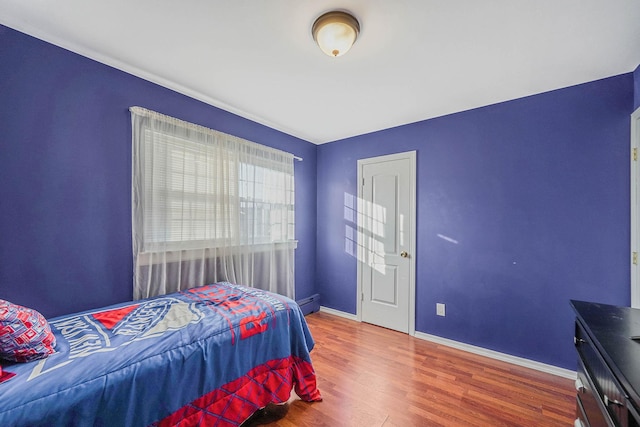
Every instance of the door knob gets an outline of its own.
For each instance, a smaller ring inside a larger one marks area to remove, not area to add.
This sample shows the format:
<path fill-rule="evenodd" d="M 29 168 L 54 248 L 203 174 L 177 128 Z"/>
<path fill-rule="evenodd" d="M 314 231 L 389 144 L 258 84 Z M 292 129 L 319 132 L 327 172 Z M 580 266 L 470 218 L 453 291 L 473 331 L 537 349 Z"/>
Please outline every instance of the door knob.
<path fill-rule="evenodd" d="M 403 250 L 400 254 L 400 256 L 404 258 L 408 258 L 409 256 L 408 252 L 404 251 Z"/>

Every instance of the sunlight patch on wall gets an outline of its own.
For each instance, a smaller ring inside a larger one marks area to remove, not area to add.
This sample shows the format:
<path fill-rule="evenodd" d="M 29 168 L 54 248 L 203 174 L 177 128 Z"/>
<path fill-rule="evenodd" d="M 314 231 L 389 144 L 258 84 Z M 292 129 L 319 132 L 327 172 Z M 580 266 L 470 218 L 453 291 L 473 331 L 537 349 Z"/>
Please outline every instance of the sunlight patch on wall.
<path fill-rule="evenodd" d="M 459 244 L 459 241 L 447 236 L 441 234 L 437 234 L 437 238 L 438 237 L 448 242 L 455 244 Z"/>
<path fill-rule="evenodd" d="M 346 222 L 345 229 L 345 253 L 355 258 L 359 261 L 366 264 L 380 273 L 385 274 L 385 245 L 383 240 L 385 233 L 385 229 L 387 214 L 384 207 L 362 200 L 351 194 L 345 193 L 344 198 L 344 218 Z"/>

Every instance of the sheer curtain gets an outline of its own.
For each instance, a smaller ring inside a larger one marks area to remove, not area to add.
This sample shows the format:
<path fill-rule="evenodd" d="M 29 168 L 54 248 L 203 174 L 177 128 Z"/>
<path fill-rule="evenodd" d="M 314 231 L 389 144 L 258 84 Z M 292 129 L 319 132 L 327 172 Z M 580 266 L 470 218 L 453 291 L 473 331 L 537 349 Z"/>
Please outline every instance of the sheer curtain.
<path fill-rule="evenodd" d="M 139 107 L 131 107 L 132 129 L 132 231 L 134 266 L 134 298 L 138 299 L 177 291 L 218 281 L 227 281 L 271 291 L 294 298 L 294 190 L 293 155 L 220 132 L 186 122 Z"/>

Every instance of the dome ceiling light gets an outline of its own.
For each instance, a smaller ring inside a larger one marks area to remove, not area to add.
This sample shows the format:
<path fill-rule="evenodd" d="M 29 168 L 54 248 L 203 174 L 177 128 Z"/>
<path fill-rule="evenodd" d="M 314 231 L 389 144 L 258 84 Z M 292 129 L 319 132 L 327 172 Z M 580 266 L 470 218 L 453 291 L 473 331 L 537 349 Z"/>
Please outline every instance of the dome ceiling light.
<path fill-rule="evenodd" d="M 314 23 L 312 29 L 312 34 L 314 39 L 322 51 L 329 56 L 336 57 L 344 55 L 351 47 L 355 42 L 360 31 L 360 26 L 358 21 L 354 16 L 349 13 L 341 11 L 331 11 L 320 16 Z"/>

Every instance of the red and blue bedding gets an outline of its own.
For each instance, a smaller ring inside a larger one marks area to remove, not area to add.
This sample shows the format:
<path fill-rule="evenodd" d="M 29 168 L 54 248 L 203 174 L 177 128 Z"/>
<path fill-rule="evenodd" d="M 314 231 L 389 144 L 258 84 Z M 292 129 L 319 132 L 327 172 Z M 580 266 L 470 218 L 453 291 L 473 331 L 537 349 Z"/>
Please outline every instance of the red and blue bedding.
<path fill-rule="evenodd" d="M 321 400 L 309 354 L 314 344 L 301 311 L 295 302 L 280 295 L 228 283 L 217 283 L 177 293 L 51 319 L 49 323 L 56 340 L 55 352 L 47 358 L 26 363 L 3 363 L 2 370 L 16 375 L 0 385 L 0 425 L 25 426 L 151 426 L 237 426 L 254 412 L 272 402 L 277 403 L 287 401 L 293 389 L 303 401 Z"/>

